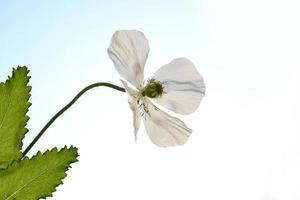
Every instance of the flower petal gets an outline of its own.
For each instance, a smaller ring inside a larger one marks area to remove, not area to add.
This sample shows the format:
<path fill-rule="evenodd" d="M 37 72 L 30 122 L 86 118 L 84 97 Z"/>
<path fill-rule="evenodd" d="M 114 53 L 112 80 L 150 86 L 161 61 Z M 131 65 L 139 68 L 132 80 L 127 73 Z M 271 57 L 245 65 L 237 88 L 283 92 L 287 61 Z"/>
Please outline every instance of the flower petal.
<path fill-rule="evenodd" d="M 138 92 L 132 88 L 129 87 L 126 82 L 121 80 L 125 88 L 126 92 L 128 95 L 128 102 L 133 113 L 133 122 L 134 130 L 135 140 L 137 140 L 137 133 L 139 129 L 141 120 L 141 113 L 139 109 L 138 100 L 136 97 L 136 95 Z"/>
<path fill-rule="evenodd" d="M 170 62 L 170 63 L 163 66 L 154 74 L 153 78 L 163 83 L 164 91 L 165 93 L 159 98 L 154 99 L 157 103 L 177 113 L 182 114 L 190 114 L 194 112 L 198 107 L 201 101 L 205 94 L 205 86 L 204 81 L 202 77 L 195 67 L 192 62 L 185 58 L 177 58 Z"/>
<path fill-rule="evenodd" d="M 113 36 L 108 51 L 109 56 L 112 60 L 116 69 L 119 73 L 119 74 L 136 87 L 141 88 L 144 77 L 144 67 L 149 51 L 149 45 L 147 40 L 143 33 L 139 31 L 133 30 L 122 30 L 120 31 L 116 31 Z"/>
<path fill-rule="evenodd" d="M 148 100 L 144 102 L 146 107 L 147 113 L 144 113 L 144 122 L 147 133 L 153 143 L 161 147 L 166 147 L 170 146 L 183 145 L 191 134 L 192 130 L 187 127 L 182 121 L 177 118 L 173 117 L 161 110 L 156 107 Z"/>

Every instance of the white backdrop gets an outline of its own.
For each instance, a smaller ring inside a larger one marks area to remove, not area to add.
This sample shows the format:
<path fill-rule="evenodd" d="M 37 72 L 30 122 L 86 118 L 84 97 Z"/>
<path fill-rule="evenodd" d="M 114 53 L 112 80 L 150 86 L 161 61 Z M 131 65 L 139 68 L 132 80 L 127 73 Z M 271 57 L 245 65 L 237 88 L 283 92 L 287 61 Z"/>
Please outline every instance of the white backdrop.
<path fill-rule="evenodd" d="M 132 116 L 125 94 L 105 88 L 94 89 L 85 95 L 49 129 L 30 153 L 32 155 L 39 150 L 44 151 L 55 146 L 74 145 L 79 148 L 80 162 L 73 165 L 66 178 L 52 199 L 58 200 L 71 199 L 101 199 L 112 200 L 123 199 L 140 200 L 167 199 L 180 200 L 184 199 L 193 200 L 300 200 L 300 138 L 299 134 L 300 108 L 300 38 L 300 2 L 296 0 L 264 0 L 242 1 L 235 0 L 163 1 L 90 1 L 86 2 L 72 1 L 24 2 L 0 1 L 0 77 L 3 81 L 11 71 L 11 67 L 18 65 L 27 65 L 30 69 L 32 91 L 29 130 L 24 142 L 25 147 L 52 115 L 68 102 L 81 89 L 92 82 L 107 81 L 120 85 L 119 77 L 106 53 L 110 38 L 116 29 L 137 29 L 143 31 L 149 41 L 151 49 L 145 71 L 145 78 L 149 77 L 162 65 L 167 63 L 174 58 L 184 56 L 193 61 L 204 78 L 207 88 L 206 95 L 198 110 L 190 116 L 181 117 L 194 132 L 185 146 L 173 148 L 159 148 L 153 145 L 142 127 L 136 144 L 133 137 Z"/>

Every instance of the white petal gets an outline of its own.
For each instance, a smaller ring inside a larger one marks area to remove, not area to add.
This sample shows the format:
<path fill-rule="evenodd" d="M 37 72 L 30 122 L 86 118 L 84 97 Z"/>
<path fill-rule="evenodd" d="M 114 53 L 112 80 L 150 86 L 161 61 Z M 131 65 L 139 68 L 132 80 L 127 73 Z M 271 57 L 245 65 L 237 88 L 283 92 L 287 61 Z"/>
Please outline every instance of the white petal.
<path fill-rule="evenodd" d="M 192 62 L 185 58 L 177 58 L 170 62 L 170 63 L 163 66 L 154 74 L 153 78 L 163 83 L 164 91 L 165 93 L 159 98 L 154 99 L 157 103 L 177 113 L 182 114 L 190 114 L 196 110 L 205 94 L 205 86 L 204 81 L 202 77 L 195 67 Z"/>
<path fill-rule="evenodd" d="M 136 87 L 141 88 L 144 76 L 144 67 L 149 51 L 149 45 L 147 40 L 143 33 L 139 31 L 133 30 L 122 30 L 114 33 L 108 51 L 109 56 L 112 60 L 116 69 L 119 73 L 119 74 Z"/>
<path fill-rule="evenodd" d="M 144 113 L 144 122 L 147 133 L 153 143 L 161 147 L 166 147 L 170 146 L 183 145 L 191 134 L 192 130 L 187 127 L 182 121 L 177 118 L 173 117 L 161 110 L 157 109 L 148 99 L 145 103 L 147 108 L 147 113 Z"/>
<path fill-rule="evenodd" d="M 136 95 L 138 92 L 134 89 L 129 87 L 126 82 L 121 80 L 125 88 L 126 92 L 128 95 L 128 102 L 133 113 L 133 122 L 134 130 L 135 140 L 137 140 L 137 133 L 139 129 L 141 120 L 141 113 L 139 109 L 139 104 L 138 106 Z"/>

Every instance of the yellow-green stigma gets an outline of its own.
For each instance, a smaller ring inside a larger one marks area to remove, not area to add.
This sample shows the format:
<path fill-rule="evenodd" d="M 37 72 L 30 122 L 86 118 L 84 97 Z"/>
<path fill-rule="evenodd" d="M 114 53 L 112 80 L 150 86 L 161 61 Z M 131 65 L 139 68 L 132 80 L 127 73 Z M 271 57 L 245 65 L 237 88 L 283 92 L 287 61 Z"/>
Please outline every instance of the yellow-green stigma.
<path fill-rule="evenodd" d="M 163 87 L 161 82 L 157 81 L 153 80 L 155 79 L 150 79 L 152 80 L 148 81 L 147 85 L 141 90 L 141 94 L 144 98 L 146 96 L 150 98 L 157 98 L 161 97 L 164 91 L 163 92 Z"/>

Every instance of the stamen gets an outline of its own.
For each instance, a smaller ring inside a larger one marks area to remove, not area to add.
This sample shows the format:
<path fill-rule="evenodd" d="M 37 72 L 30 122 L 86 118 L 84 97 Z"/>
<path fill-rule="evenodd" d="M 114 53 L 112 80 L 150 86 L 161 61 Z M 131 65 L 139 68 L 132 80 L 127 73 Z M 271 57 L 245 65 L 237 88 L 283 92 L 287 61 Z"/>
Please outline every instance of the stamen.
<path fill-rule="evenodd" d="M 150 98 L 158 98 L 162 96 L 164 92 L 163 84 L 159 81 L 157 81 L 154 79 L 150 79 L 145 87 L 141 89 L 140 94 L 144 97 L 146 96 Z"/>

